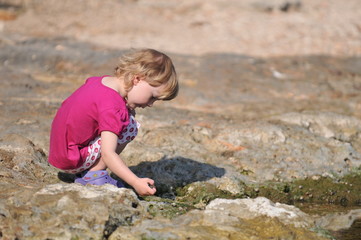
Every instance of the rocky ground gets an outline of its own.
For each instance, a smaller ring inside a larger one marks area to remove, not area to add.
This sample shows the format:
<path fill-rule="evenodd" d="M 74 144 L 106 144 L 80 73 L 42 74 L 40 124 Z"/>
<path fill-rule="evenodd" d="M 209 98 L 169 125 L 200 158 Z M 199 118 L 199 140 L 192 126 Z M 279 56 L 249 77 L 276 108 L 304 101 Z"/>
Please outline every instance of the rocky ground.
<path fill-rule="evenodd" d="M 105 0 L 71 1 L 1 0 L 0 5 L 0 127 L 0 236 L 4 239 L 267 239 L 356 239 L 360 235 L 361 203 L 361 116 L 360 112 L 361 66 L 361 5 L 358 0 L 340 1 L 335 0 L 271 1 L 167 1 Z M 116 189 L 109 186 L 98 187 L 70 184 L 73 176 L 61 173 L 47 164 L 49 133 L 52 118 L 62 101 L 89 76 L 111 74 L 119 56 L 131 47 L 151 47 L 164 51 L 174 59 L 182 90 L 175 101 L 158 103 L 151 109 L 137 111 L 137 118 L 142 125 L 139 135 L 127 148 L 122 157 L 136 174 L 153 178 L 156 182 L 157 196 L 144 198 L 135 195 L 131 189 Z"/>

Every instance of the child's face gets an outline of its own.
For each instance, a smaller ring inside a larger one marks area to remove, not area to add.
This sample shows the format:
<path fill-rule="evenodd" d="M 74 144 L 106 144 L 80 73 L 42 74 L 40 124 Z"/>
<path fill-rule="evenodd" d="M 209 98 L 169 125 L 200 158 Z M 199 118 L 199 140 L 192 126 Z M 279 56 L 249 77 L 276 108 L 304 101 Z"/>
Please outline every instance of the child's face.
<path fill-rule="evenodd" d="M 163 86 L 154 87 L 148 84 L 145 80 L 139 79 L 135 79 L 134 82 L 133 86 L 129 92 L 127 94 L 127 103 L 129 108 L 134 109 L 139 107 L 143 108 L 147 107 L 151 107 L 155 101 L 157 101 L 159 96 L 161 96 Z"/>

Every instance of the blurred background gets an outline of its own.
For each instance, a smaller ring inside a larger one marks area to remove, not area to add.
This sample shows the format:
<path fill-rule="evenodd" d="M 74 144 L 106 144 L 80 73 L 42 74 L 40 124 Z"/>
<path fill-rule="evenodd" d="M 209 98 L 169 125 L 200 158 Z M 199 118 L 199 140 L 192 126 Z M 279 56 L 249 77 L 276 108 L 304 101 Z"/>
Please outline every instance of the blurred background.
<path fill-rule="evenodd" d="M 204 1 L 200 0 L 167 1 L 159 0 L 65 0 L 61 1 L 51 0 L 44 1 L 36 0 L 0 0 L 0 31 L 4 34 L 16 33 L 34 37 L 65 37 L 109 47 L 120 49 L 127 49 L 131 47 L 150 47 L 173 53 L 199 55 L 207 53 L 233 53 L 266 57 L 273 56 L 318 54 L 327 55 L 352 56 L 361 53 L 361 3 L 357 0 L 342 1 L 338 0 L 232 0 L 225 1 L 219 0 Z"/>
<path fill-rule="evenodd" d="M 300 104 L 299 101 L 310 100 L 311 102 L 330 91 L 332 96 L 339 96 L 355 92 L 360 86 L 355 76 L 360 73 L 361 33 L 361 2 L 357 0 L 231 0 L 227 1 L 217 0 L 204 1 L 200 0 L 169 1 L 157 0 L 46 0 L 0 0 L 0 58 L 6 71 L 12 71 L 12 79 L 15 72 L 29 75 L 43 83 L 62 83 L 56 87 L 52 86 L 53 93 L 42 92 L 42 98 L 54 102 L 59 102 L 92 75 L 111 74 L 119 56 L 127 49 L 141 47 L 154 48 L 169 54 L 174 60 L 178 73 L 182 89 L 180 96 L 174 101 L 165 104 L 178 108 L 226 114 L 230 112 L 238 119 L 245 120 L 260 116 L 283 112 L 284 110 L 268 111 L 275 104 L 289 108 L 288 110 L 313 109 L 313 104 Z M 338 81 L 339 76 L 351 78 L 351 84 Z M 16 94 L 4 89 L 8 96 Z M 356 109 L 360 109 L 360 105 L 355 104 Z M 296 102 L 293 108 L 291 102 Z"/>

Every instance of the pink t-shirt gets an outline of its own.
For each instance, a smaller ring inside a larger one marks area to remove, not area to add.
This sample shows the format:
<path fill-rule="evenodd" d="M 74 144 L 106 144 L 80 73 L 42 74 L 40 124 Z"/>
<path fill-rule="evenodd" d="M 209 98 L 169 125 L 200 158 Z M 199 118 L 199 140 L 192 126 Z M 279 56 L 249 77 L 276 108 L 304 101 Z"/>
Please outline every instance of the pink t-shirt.
<path fill-rule="evenodd" d="M 94 140 L 103 131 L 110 131 L 120 136 L 122 131 L 129 123 L 130 114 L 126 106 L 126 102 L 118 92 L 102 84 L 102 77 L 92 77 L 87 79 L 85 83 L 63 102 L 56 115 L 53 121 L 50 138 L 49 163 L 60 169 L 75 169 L 82 165 L 86 158 L 88 153 L 87 147 L 90 141 Z"/>

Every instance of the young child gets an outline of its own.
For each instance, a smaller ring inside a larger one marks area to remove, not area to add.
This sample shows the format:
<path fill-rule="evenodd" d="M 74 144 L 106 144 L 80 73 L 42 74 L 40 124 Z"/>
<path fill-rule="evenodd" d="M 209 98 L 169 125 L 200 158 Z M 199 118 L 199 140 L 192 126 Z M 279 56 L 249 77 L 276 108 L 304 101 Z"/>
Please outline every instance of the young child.
<path fill-rule="evenodd" d="M 119 187 L 123 187 L 122 183 L 110 177 L 105 169 L 109 168 L 113 173 L 133 187 L 139 195 L 153 195 L 156 191 L 153 180 L 148 178 L 138 178 L 123 162 L 119 155 L 130 141 L 137 135 L 139 124 L 135 119 L 135 108 L 151 107 L 156 100 L 170 100 L 176 97 L 178 90 L 178 83 L 175 69 L 171 60 L 167 55 L 152 49 L 133 50 L 121 58 L 113 76 L 91 77 L 78 89 L 62 103 L 53 121 L 50 138 L 49 163 L 65 172 L 77 174 L 76 183 L 97 185 L 112 184 Z"/>

